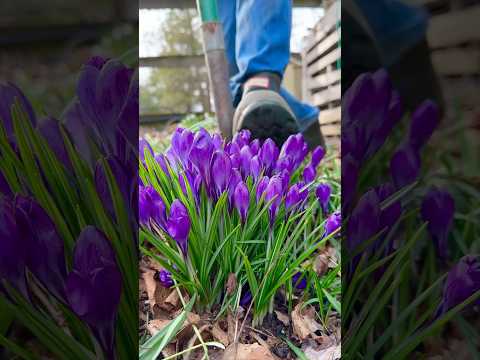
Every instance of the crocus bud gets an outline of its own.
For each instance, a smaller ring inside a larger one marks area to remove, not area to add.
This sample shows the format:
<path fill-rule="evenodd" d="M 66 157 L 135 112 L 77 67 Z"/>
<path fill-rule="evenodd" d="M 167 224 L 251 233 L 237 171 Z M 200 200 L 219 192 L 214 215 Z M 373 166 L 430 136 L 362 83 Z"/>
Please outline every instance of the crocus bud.
<path fill-rule="evenodd" d="M 272 139 L 267 139 L 262 146 L 259 153 L 259 157 L 267 172 L 267 174 L 271 172 L 275 165 L 278 158 L 279 153 L 279 149 L 275 143 Z"/>
<path fill-rule="evenodd" d="M 194 139 L 194 134 L 187 129 L 182 128 L 178 127 L 175 131 L 172 137 L 172 143 L 171 147 L 174 153 L 182 164 L 188 158 Z"/>
<path fill-rule="evenodd" d="M 376 192 L 372 189 L 362 196 L 353 211 L 348 223 L 346 243 L 348 251 L 353 251 L 364 242 L 369 240 L 380 231 L 380 202 Z"/>
<path fill-rule="evenodd" d="M 275 169 L 279 172 L 286 170 L 291 173 L 293 172 L 295 166 L 294 161 L 291 157 L 287 156 L 283 157 L 280 157 L 277 162 L 276 165 Z"/>
<path fill-rule="evenodd" d="M 210 173 L 211 178 L 215 188 L 215 192 L 217 196 L 220 196 L 223 192 L 227 190 L 232 170 L 232 166 L 230 158 L 227 153 L 220 151 L 216 151 L 213 156 L 211 164 Z"/>
<path fill-rule="evenodd" d="M 443 258 L 447 258 L 448 248 L 448 235 L 453 223 L 453 219 L 455 211 L 455 203 L 453 198 L 448 192 L 433 188 L 427 193 L 422 203 L 421 212 L 423 220 L 428 222 L 428 229 L 435 243 L 439 255 Z"/>
<path fill-rule="evenodd" d="M 341 213 L 337 212 L 335 212 L 327 218 L 325 225 L 325 232 L 324 236 L 327 236 L 331 234 L 339 228 L 341 227 Z"/>
<path fill-rule="evenodd" d="M 187 256 L 188 246 L 188 237 L 190 230 L 191 224 L 187 208 L 183 204 L 180 200 L 176 199 L 172 204 L 170 208 L 170 212 L 169 217 L 167 221 L 167 226 L 168 234 L 176 241 L 182 252 L 185 257 Z"/>
<path fill-rule="evenodd" d="M 319 201 L 323 212 L 325 215 L 328 211 L 328 204 L 331 194 L 331 188 L 329 184 L 320 184 L 316 189 L 316 196 Z"/>
<path fill-rule="evenodd" d="M 235 189 L 234 196 L 234 202 L 235 206 L 239 213 L 243 222 L 245 222 L 247 217 L 248 208 L 249 208 L 250 197 L 248 189 L 246 185 L 243 181 L 242 181 L 237 184 L 237 185 Z"/>
<path fill-rule="evenodd" d="M 218 151 L 223 149 L 224 141 L 220 135 L 216 133 L 212 136 L 212 142 L 215 150 Z"/>
<path fill-rule="evenodd" d="M 118 268 L 114 252 L 109 241 L 104 234 L 92 226 L 87 226 L 82 231 L 76 241 L 74 252 L 73 268 L 66 281 L 66 292 L 69 303 L 72 309 L 82 320 L 86 322 L 99 342 L 105 353 L 105 357 L 111 359 L 115 358 L 114 351 L 115 323 L 122 290 L 122 276 Z"/>
<path fill-rule="evenodd" d="M 156 161 L 160 166 L 165 175 L 166 175 L 169 177 L 170 177 L 170 173 L 168 167 L 169 162 L 165 155 L 161 154 L 158 154 L 154 156 Z"/>
<path fill-rule="evenodd" d="M 449 271 L 443 290 L 442 301 L 437 312 L 437 316 L 441 315 L 461 303 L 480 290 L 480 256 L 468 255 L 460 259 L 460 261 Z M 480 305 L 480 299 L 477 299 L 473 304 Z"/>
<path fill-rule="evenodd" d="M 402 210 L 401 201 L 396 201 L 381 211 L 381 215 L 380 222 L 381 228 L 391 228 L 397 221 L 400 218 Z M 395 187 L 390 183 L 386 183 L 381 185 L 375 189 L 378 197 L 381 202 L 385 201 L 395 193 Z"/>
<path fill-rule="evenodd" d="M 300 202 L 300 194 L 298 184 L 293 184 L 290 188 L 287 193 L 285 201 L 285 205 L 287 210 L 289 210 L 295 206 Z"/>
<path fill-rule="evenodd" d="M 246 178 L 250 173 L 250 169 L 252 157 L 252 154 L 249 146 L 247 145 L 246 145 L 241 148 L 240 155 L 242 173 Z"/>
<path fill-rule="evenodd" d="M 21 293 L 26 297 L 28 297 L 25 276 L 26 248 L 23 237 L 20 237 L 11 204 L 4 199 L 0 199 L 0 280 L 6 280 Z"/>
<path fill-rule="evenodd" d="M 409 142 L 414 148 L 418 150 L 426 144 L 439 123 L 439 111 L 437 106 L 432 100 L 426 100 L 415 110 L 412 116 L 409 134 Z"/>
<path fill-rule="evenodd" d="M 213 154 L 214 148 L 210 134 L 206 130 L 202 128 L 195 136 L 190 153 L 190 160 L 196 167 L 207 183 L 209 183 L 208 174 L 211 158 Z"/>
<path fill-rule="evenodd" d="M 250 306 L 248 305 L 252 302 L 253 298 L 251 291 L 250 291 L 248 286 L 245 286 L 243 290 L 242 289 L 242 293 L 240 301 L 240 306 L 245 307 Z"/>
<path fill-rule="evenodd" d="M 390 163 L 390 171 L 395 185 L 398 190 L 409 185 L 413 183 L 418 177 L 420 173 L 421 162 L 420 157 L 417 151 L 412 147 L 407 144 L 403 146 L 395 152 L 393 156 Z"/>
<path fill-rule="evenodd" d="M 305 167 L 303 172 L 303 176 L 305 183 L 311 183 L 311 182 L 315 181 L 316 175 L 316 169 L 311 165 Z"/>
<path fill-rule="evenodd" d="M 250 164 L 250 174 L 253 178 L 255 181 L 260 176 L 262 169 L 260 161 L 258 156 L 256 155 L 252 157 Z"/>
<path fill-rule="evenodd" d="M 142 137 L 139 141 L 139 156 L 141 161 L 144 162 L 145 162 L 145 152 L 146 150 L 149 151 L 152 156 L 154 156 L 154 153 L 152 148 L 148 142 L 144 139 Z"/>
<path fill-rule="evenodd" d="M 166 230 L 166 208 L 163 200 L 156 190 L 150 185 L 145 187 L 141 186 L 139 190 L 139 199 L 138 203 L 139 211 L 139 218 L 140 224 L 145 226 L 150 227 L 152 222 L 160 226 L 162 229 Z"/>
<path fill-rule="evenodd" d="M 292 278 L 292 283 L 293 287 L 299 290 L 303 290 L 306 288 L 307 284 L 307 282 L 303 273 L 301 272 L 297 272 Z"/>
<path fill-rule="evenodd" d="M 57 158 L 69 171 L 72 167 L 68 153 L 64 143 L 64 140 L 60 129 L 60 125 L 59 121 L 53 118 L 49 117 L 42 120 L 38 125 L 38 129 L 41 134 L 44 138 L 54 153 Z"/>
<path fill-rule="evenodd" d="M 270 223 L 272 227 L 274 222 L 277 214 L 278 208 L 282 200 L 283 186 L 281 179 L 277 176 L 273 176 L 270 180 L 266 188 L 265 193 L 265 200 L 267 203 L 271 202 L 269 210 Z"/>
<path fill-rule="evenodd" d="M 235 143 L 241 148 L 244 146 L 249 144 L 250 143 L 251 133 L 248 129 L 243 129 L 236 133 L 232 141 L 234 143 Z"/>
<path fill-rule="evenodd" d="M 15 202 L 16 211 L 15 216 L 19 234 L 25 241 L 27 267 L 48 290 L 59 299 L 65 301 L 65 291 L 66 269 L 63 240 L 59 235 L 55 225 L 49 216 L 45 211 L 37 202 L 32 199 L 17 195 Z"/>
<path fill-rule="evenodd" d="M 253 155 L 258 155 L 259 152 L 261 147 L 261 143 L 259 139 L 254 139 L 250 144 L 250 148 Z"/>
<path fill-rule="evenodd" d="M 311 163 L 314 168 L 316 168 L 320 163 L 324 157 L 326 152 L 324 148 L 320 146 L 318 146 L 313 150 L 312 154 Z"/>
<path fill-rule="evenodd" d="M 159 281 L 160 283 L 163 287 L 168 288 L 172 287 L 174 285 L 174 281 L 172 280 L 171 273 L 164 269 L 161 269 L 158 274 Z"/>
<path fill-rule="evenodd" d="M 270 180 L 267 176 L 263 176 L 259 181 L 257 185 L 256 196 L 257 202 L 260 201 L 261 198 L 265 192 L 266 189 Z"/>

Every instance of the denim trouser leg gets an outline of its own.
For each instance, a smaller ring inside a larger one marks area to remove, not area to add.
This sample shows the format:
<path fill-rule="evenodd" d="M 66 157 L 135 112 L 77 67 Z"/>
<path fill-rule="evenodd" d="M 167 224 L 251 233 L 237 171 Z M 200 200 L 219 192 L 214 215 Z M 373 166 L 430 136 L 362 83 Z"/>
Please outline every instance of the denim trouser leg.
<path fill-rule="evenodd" d="M 282 78 L 290 57 L 290 41 L 292 17 L 292 0 L 218 0 L 219 12 L 225 34 L 226 55 L 229 63 L 232 94 L 235 107 L 241 99 L 241 85 L 252 75 L 261 72 L 275 72 Z M 282 88 L 281 93 L 298 119 L 301 128 L 318 115 L 318 109 L 302 103 Z"/>

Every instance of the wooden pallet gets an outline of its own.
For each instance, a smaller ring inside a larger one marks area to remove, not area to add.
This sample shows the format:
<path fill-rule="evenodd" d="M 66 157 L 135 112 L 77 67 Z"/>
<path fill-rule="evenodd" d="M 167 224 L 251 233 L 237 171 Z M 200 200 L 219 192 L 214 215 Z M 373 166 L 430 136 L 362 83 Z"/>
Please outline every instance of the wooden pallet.
<path fill-rule="evenodd" d="M 322 131 L 327 143 L 340 147 L 340 127 L 341 113 L 340 109 L 341 87 L 340 83 L 341 77 L 340 63 L 341 51 L 340 47 L 341 33 L 340 25 L 341 8 L 340 1 L 332 1 L 331 6 L 327 9 L 324 16 L 315 26 L 310 35 L 305 38 L 305 47 L 302 55 L 303 59 L 303 96 L 304 100 L 316 106 L 320 109 L 319 119 Z"/>
<path fill-rule="evenodd" d="M 462 0 L 410 0 L 411 3 L 424 6 L 429 12 L 431 16 L 427 36 L 431 51 L 432 61 L 443 88 L 446 101 L 448 105 L 452 105 L 456 108 L 462 108 L 466 110 L 473 109 L 480 110 L 480 1 Z"/>

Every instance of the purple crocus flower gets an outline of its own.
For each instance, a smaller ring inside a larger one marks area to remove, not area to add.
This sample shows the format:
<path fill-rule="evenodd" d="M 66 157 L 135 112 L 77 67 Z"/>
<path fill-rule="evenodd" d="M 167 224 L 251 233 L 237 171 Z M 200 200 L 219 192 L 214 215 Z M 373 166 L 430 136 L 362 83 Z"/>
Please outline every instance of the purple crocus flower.
<path fill-rule="evenodd" d="M 448 249 L 448 235 L 452 225 L 455 211 L 455 203 L 453 198 L 448 192 L 433 188 L 429 190 L 422 203 L 421 210 L 422 219 L 428 222 L 428 229 L 434 241 L 440 257 L 445 258 L 447 257 Z"/>
<path fill-rule="evenodd" d="M 72 165 L 66 148 L 64 143 L 62 134 L 60 128 L 60 122 L 54 118 L 48 117 L 39 122 L 38 129 L 40 133 L 44 138 L 58 159 L 68 170 L 72 170 Z"/>
<path fill-rule="evenodd" d="M 253 155 L 258 155 L 259 152 L 261 147 L 261 143 L 259 139 L 254 139 L 250 144 L 250 148 Z"/>
<path fill-rule="evenodd" d="M 337 212 L 335 212 L 327 218 L 325 225 L 325 231 L 324 236 L 327 236 L 331 234 L 339 228 L 341 227 L 341 213 Z"/>
<path fill-rule="evenodd" d="M 325 215 L 328 211 L 328 204 L 331 194 L 331 188 L 329 184 L 319 184 L 315 191 L 318 200 L 319 200 L 323 212 Z"/>
<path fill-rule="evenodd" d="M 148 141 L 142 138 L 140 139 L 139 140 L 139 155 L 141 162 L 145 162 L 145 150 L 147 149 L 153 157 L 154 155 L 154 153 L 152 148 L 148 142 Z"/>
<path fill-rule="evenodd" d="M 277 162 L 276 165 L 275 169 L 279 172 L 286 170 L 287 171 L 291 173 L 293 172 L 295 166 L 293 158 L 288 156 L 284 156 L 286 157 L 280 157 Z"/>
<path fill-rule="evenodd" d="M 292 276 L 292 283 L 293 287 L 299 290 L 303 290 L 306 288 L 307 284 L 307 282 L 303 273 L 302 272 L 298 272 Z"/>
<path fill-rule="evenodd" d="M 155 223 L 163 229 L 165 230 L 167 221 L 166 216 L 166 207 L 164 202 L 161 197 L 155 189 L 151 185 L 145 186 L 147 187 L 140 186 L 139 193 L 139 199 L 138 203 L 139 211 L 139 220 L 140 224 L 151 228 L 151 223 Z"/>
<path fill-rule="evenodd" d="M 312 183 L 314 180 L 315 182 L 316 174 L 316 168 L 311 165 L 305 167 L 303 172 L 303 176 L 305 183 Z"/>
<path fill-rule="evenodd" d="M 263 144 L 259 152 L 259 157 L 266 171 L 267 175 L 271 173 L 277 161 L 279 154 L 279 150 L 275 142 L 271 139 L 267 139 Z"/>
<path fill-rule="evenodd" d="M 318 146 L 312 151 L 311 162 L 312 165 L 315 169 L 320 164 L 325 155 L 325 150 L 322 146 Z"/>
<path fill-rule="evenodd" d="M 262 169 L 261 163 L 259 157 L 256 155 L 254 155 L 251 160 L 250 165 L 250 174 L 253 178 L 255 181 L 260 176 Z"/>
<path fill-rule="evenodd" d="M 167 221 L 167 226 L 168 234 L 176 241 L 182 252 L 185 257 L 187 256 L 188 248 L 188 237 L 190 230 L 191 224 L 187 208 L 184 205 L 180 200 L 176 199 L 172 204 L 170 208 L 170 215 Z"/>
<path fill-rule="evenodd" d="M 299 137 L 296 135 L 291 135 L 282 146 L 279 158 L 289 157 L 293 159 L 295 167 L 303 160 L 302 156 L 303 146 L 303 137 Z"/>
<path fill-rule="evenodd" d="M 249 175 L 251 170 L 250 170 L 252 158 L 253 156 L 249 146 L 247 145 L 246 145 L 241 148 L 240 153 L 241 171 L 245 179 L 248 175 Z"/>
<path fill-rule="evenodd" d="M 341 166 L 342 170 L 341 173 L 342 205 L 342 211 L 349 211 L 355 195 L 356 191 L 359 173 L 358 165 L 355 159 L 350 154 L 342 158 Z"/>
<path fill-rule="evenodd" d="M 286 195 L 285 202 L 286 209 L 289 210 L 293 208 L 297 205 L 298 205 L 301 199 L 300 198 L 299 184 L 295 184 L 291 186 Z"/>
<path fill-rule="evenodd" d="M 132 183 L 128 171 L 117 158 L 112 155 L 107 158 L 107 163 L 111 171 L 122 196 L 125 205 L 130 206 L 130 192 Z M 99 159 L 95 167 L 95 186 L 100 199 L 110 217 L 115 219 L 115 211 L 113 202 L 107 177 L 102 161 Z"/>
<path fill-rule="evenodd" d="M 164 269 L 161 269 L 158 274 L 159 281 L 162 286 L 166 288 L 169 288 L 173 286 L 174 285 L 174 281 L 173 280 L 170 272 Z"/>
<path fill-rule="evenodd" d="M 7 181 L 2 172 L 0 172 L 0 194 L 6 196 L 6 197 L 10 197 L 12 194 L 11 188 L 10 187 Z"/>
<path fill-rule="evenodd" d="M 400 189 L 413 183 L 419 177 L 421 165 L 421 160 L 417 150 L 408 144 L 403 145 L 394 154 L 390 162 L 390 170 L 393 181 L 397 189 Z"/>
<path fill-rule="evenodd" d="M 117 264 L 114 251 L 111 246 L 110 242 L 101 231 L 92 226 L 87 226 L 82 231 L 76 241 L 74 252 L 73 269 L 68 275 L 66 283 L 66 293 L 68 301 L 72 309 L 82 320 L 86 322 L 99 342 L 105 353 L 106 358 L 114 359 L 114 343 L 116 318 L 122 290 L 122 276 Z"/>
<path fill-rule="evenodd" d="M 442 301 L 437 312 L 437 317 L 458 305 L 480 290 L 480 256 L 468 255 L 460 259 L 460 261 L 449 271 L 443 290 Z M 473 304 L 480 305 L 480 299 L 477 299 Z"/>
<path fill-rule="evenodd" d="M 381 210 L 381 214 L 380 221 L 381 228 L 391 228 L 397 221 L 400 218 L 402 211 L 401 201 L 395 201 L 385 209 Z M 390 183 L 385 183 L 376 188 L 375 190 L 380 201 L 381 202 L 385 201 L 395 193 L 395 187 Z"/>
<path fill-rule="evenodd" d="M 239 213 L 243 222 L 247 221 L 246 220 L 250 201 L 250 197 L 249 193 L 248 188 L 245 183 L 242 181 L 237 184 L 237 185 L 234 192 L 234 202 L 235 206 Z"/>
<path fill-rule="evenodd" d="M 348 222 L 346 244 L 349 251 L 354 251 L 357 247 L 377 234 L 380 230 L 380 201 L 374 189 L 372 189 L 363 195 L 354 209 Z"/>
<path fill-rule="evenodd" d="M 12 206 L 6 199 L 0 199 L 0 280 L 6 280 L 28 299 L 25 275 L 26 249 L 24 238 L 20 236 L 15 219 Z"/>
<path fill-rule="evenodd" d="M 224 141 L 220 134 L 215 133 L 212 137 L 212 142 L 215 150 L 217 151 L 222 150 L 224 146 Z"/>
<path fill-rule="evenodd" d="M 248 285 L 245 285 L 242 290 L 242 294 L 240 300 L 240 306 L 244 307 L 245 308 L 252 302 L 253 298 L 253 297 Z"/>
<path fill-rule="evenodd" d="M 206 183 L 209 184 L 208 172 L 212 155 L 214 151 L 214 147 L 211 136 L 205 129 L 201 128 L 195 135 L 194 139 L 190 153 L 190 159 L 193 164 L 203 176 Z"/>
<path fill-rule="evenodd" d="M 222 193 L 228 189 L 228 187 L 232 170 L 232 166 L 230 158 L 225 152 L 221 151 L 216 151 L 213 155 L 211 163 L 210 172 L 210 176 L 212 180 L 213 184 L 215 188 L 215 193 L 218 198 Z"/>
<path fill-rule="evenodd" d="M 432 100 L 426 100 L 416 109 L 412 115 L 410 129 L 408 138 L 409 142 L 415 149 L 420 150 L 429 140 L 439 123 L 439 112 L 438 107 Z"/>
<path fill-rule="evenodd" d="M 263 196 L 268 185 L 270 180 L 270 178 L 266 176 L 263 176 L 258 182 L 257 186 L 256 195 L 257 202 L 260 201 L 261 197 Z"/>
<path fill-rule="evenodd" d="M 171 147 L 178 160 L 183 164 L 188 157 L 194 140 L 194 134 L 187 129 L 182 128 L 178 127 L 175 131 L 172 137 L 172 143 Z"/>
<path fill-rule="evenodd" d="M 270 180 L 265 190 L 265 201 L 270 204 L 269 212 L 270 218 L 270 225 L 273 226 L 278 210 L 280 204 L 282 199 L 283 190 L 283 186 L 281 178 L 275 174 Z"/>
<path fill-rule="evenodd" d="M 238 169 L 233 169 L 231 173 L 231 174 L 228 187 L 229 198 L 230 210 L 232 210 L 234 205 L 234 196 L 236 187 L 242 180 L 243 182 L 242 177 Z"/>
<path fill-rule="evenodd" d="M 18 101 L 23 110 L 27 113 L 27 117 L 35 128 L 36 124 L 36 117 L 32 106 L 22 92 L 14 85 L 10 83 L 4 83 L 0 82 L 0 119 L 5 130 L 7 136 L 12 143 L 14 143 L 13 121 L 11 113 L 12 107 L 16 101 Z"/>
<path fill-rule="evenodd" d="M 28 268 L 49 291 L 59 299 L 65 301 L 65 281 L 67 277 L 64 250 L 64 244 L 62 239 L 59 235 L 55 225 L 47 213 L 37 202 L 32 199 L 17 195 L 15 199 L 15 218 L 17 225 L 19 235 L 25 241 L 26 257 L 26 263 Z"/>
<path fill-rule="evenodd" d="M 156 162 L 159 164 L 163 172 L 169 177 L 170 177 L 169 166 L 169 161 L 165 155 L 161 154 L 156 154 L 155 157 Z"/>

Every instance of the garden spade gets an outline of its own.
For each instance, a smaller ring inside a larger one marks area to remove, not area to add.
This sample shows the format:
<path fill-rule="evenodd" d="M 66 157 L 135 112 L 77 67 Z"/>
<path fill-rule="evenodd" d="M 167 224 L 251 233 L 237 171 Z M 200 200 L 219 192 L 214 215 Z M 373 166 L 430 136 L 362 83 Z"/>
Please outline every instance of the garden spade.
<path fill-rule="evenodd" d="M 197 6 L 200 14 L 202 25 L 203 44 L 210 86 L 210 92 L 213 98 L 213 102 L 220 130 L 223 136 L 229 140 L 232 136 L 233 105 L 229 85 L 228 65 L 225 53 L 224 35 L 222 25 L 219 20 L 217 4 L 217 0 L 197 0 Z"/>

